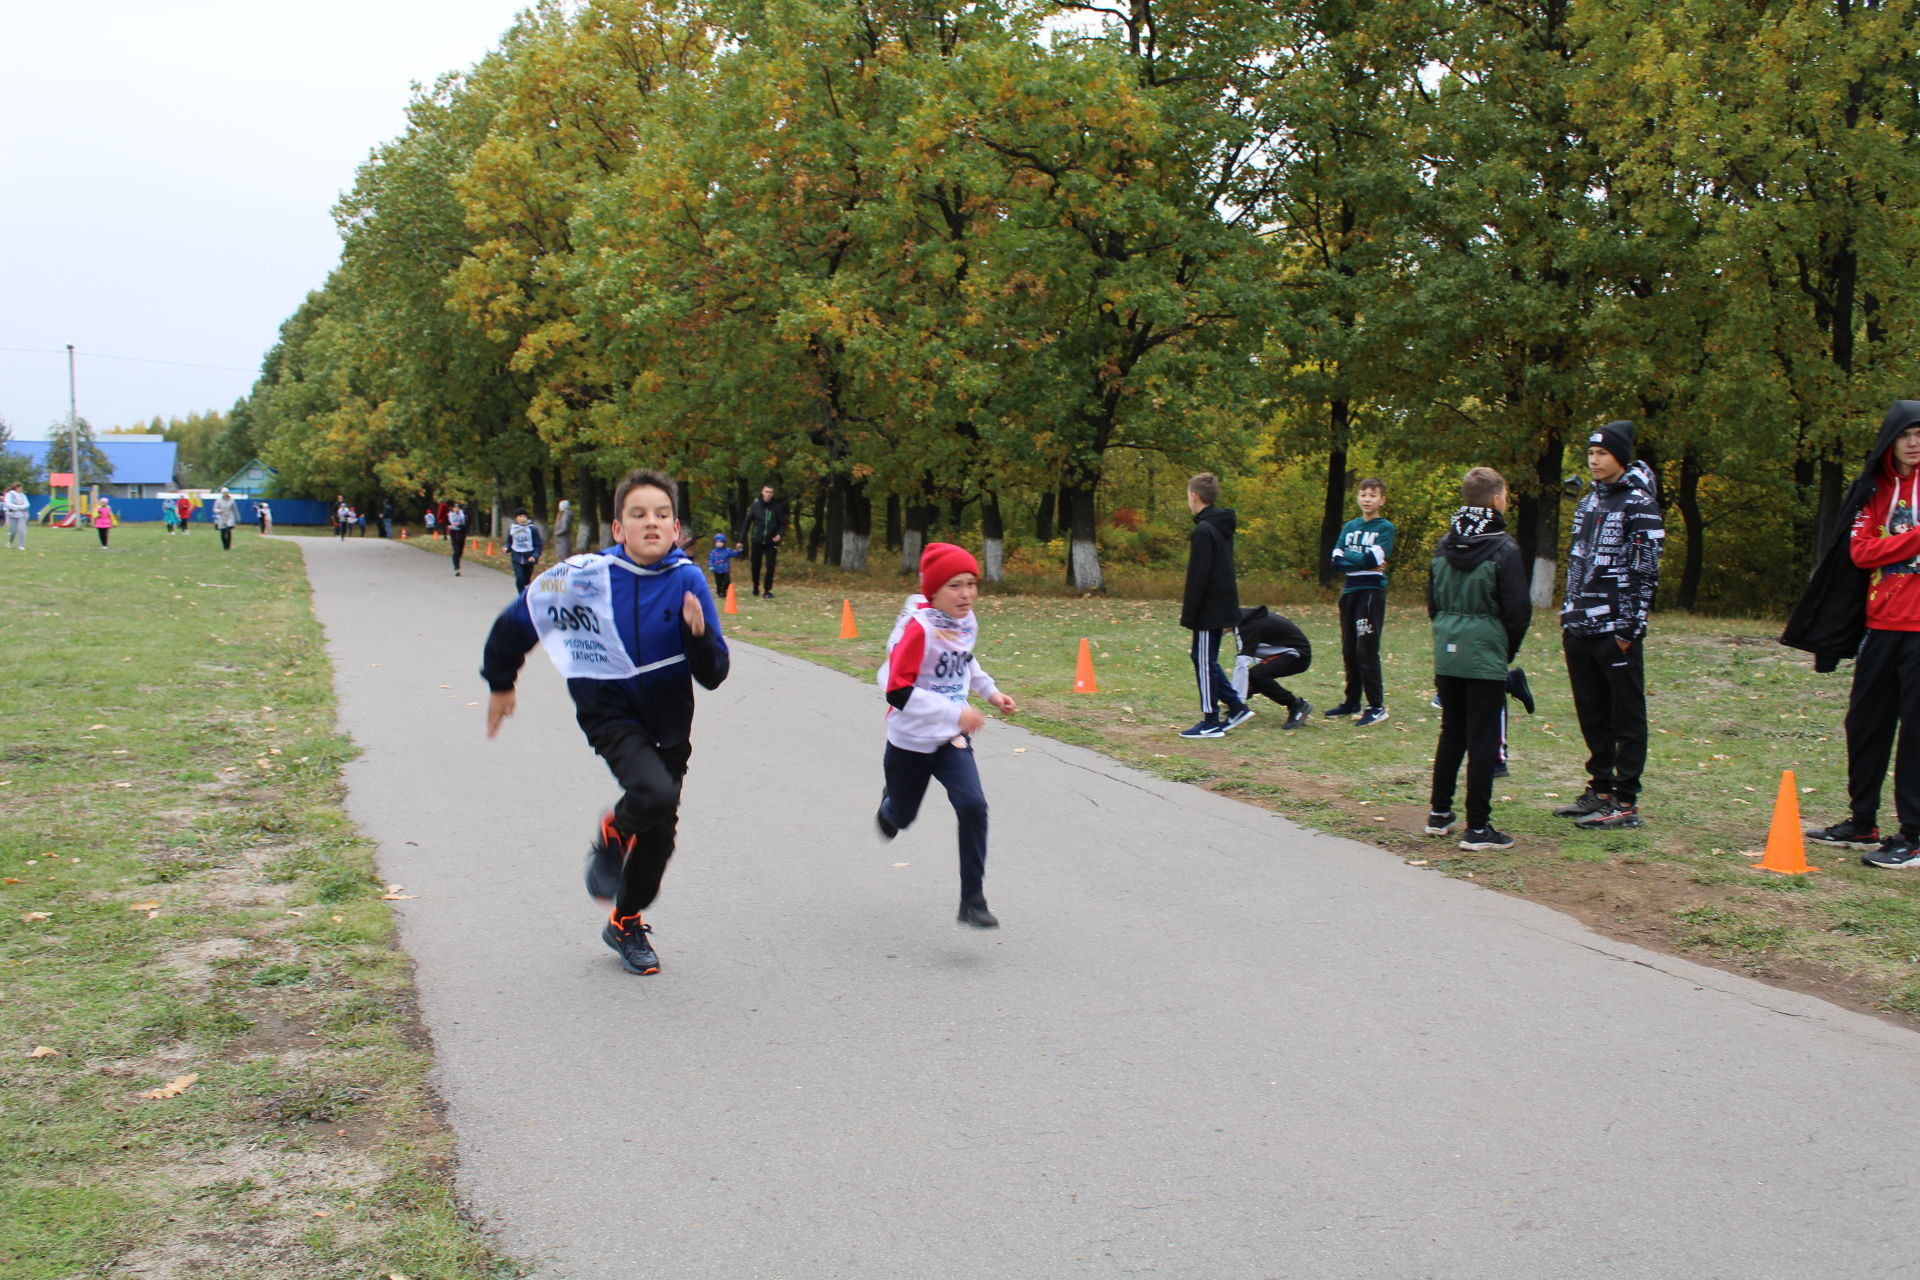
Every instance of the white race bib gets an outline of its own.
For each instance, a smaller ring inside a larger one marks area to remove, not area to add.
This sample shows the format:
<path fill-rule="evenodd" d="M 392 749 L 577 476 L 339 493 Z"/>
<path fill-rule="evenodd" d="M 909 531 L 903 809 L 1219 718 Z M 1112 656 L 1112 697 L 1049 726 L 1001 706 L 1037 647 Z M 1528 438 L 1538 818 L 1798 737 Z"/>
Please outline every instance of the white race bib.
<path fill-rule="evenodd" d="M 527 588 L 526 602 L 541 643 L 563 678 L 625 679 L 639 672 L 619 638 L 611 608 L 611 557 L 585 553 L 559 563 L 537 577 Z"/>

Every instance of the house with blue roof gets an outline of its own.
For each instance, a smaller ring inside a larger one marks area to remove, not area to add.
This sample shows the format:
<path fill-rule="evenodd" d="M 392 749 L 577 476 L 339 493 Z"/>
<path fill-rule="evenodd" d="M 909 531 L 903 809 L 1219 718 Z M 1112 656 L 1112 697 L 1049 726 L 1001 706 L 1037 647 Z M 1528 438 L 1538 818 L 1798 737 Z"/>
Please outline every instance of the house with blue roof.
<path fill-rule="evenodd" d="M 95 444 L 112 465 L 111 478 L 99 487 L 102 493 L 116 500 L 154 498 L 160 491 L 174 489 L 178 446 L 156 434 L 110 434 L 95 435 Z M 66 458 L 55 459 L 50 467 L 47 456 L 48 441 L 11 439 L 3 446 L 8 453 L 27 458 L 41 470 L 39 484 L 44 486 L 46 473 L 68 470 Z"/>

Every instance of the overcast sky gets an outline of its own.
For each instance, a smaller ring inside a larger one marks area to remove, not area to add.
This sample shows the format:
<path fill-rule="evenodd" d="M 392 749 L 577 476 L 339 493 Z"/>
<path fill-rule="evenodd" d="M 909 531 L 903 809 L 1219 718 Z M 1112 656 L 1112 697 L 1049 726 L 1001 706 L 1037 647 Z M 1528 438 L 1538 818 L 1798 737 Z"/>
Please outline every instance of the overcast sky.
<path fill-rule="evenodd" d="M 75 346 L 79 411 L 98 428 L 229 407 L 248 390 L 279 326 L 337 262 L 339 244 L 329 210 L 374 146 L 400 133 L 411 83 L 470 66 L 498 42 L 525 0 L 343 0 L 307 7 L 236 0 L 101 0 L 84 6 L 8 4 L 0 44 L 0 414 L 22 439 L 38 436 L 68 412 L 67 343 Z"/>

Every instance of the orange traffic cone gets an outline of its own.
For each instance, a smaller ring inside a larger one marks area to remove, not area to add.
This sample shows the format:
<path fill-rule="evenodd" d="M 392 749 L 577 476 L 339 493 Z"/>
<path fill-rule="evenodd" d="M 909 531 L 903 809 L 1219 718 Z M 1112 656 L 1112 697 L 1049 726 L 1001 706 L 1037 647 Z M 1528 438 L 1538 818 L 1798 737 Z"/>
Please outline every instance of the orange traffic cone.
<path fill-rule="evenodd" d="M 1787 769 L 1783 774 L 1763 857 L 1756 868 L 1782 874 L 1802 874 L 1820 869 L 1807 864 L 1793 771 Z"/>
<path fill-rule="evenodd" d="M 734 586 L 730 583 L 727 588 L 722 612 L 729 615 L 738 614 L 736 594 Z"/>
<path fill-rule="evenodd" d="M 400 533 L 401 540 L 408 540 L 408 534 L 406 526 L 401 526 Z"/>
<path fill-rule="evenodd" d="M 1078 693 L 1098 692 L 1088 641 L 1082 637 L 1079 647 L 1074 686 L 1074 691 Z"/>
<path fill-rule="evenodd" d="M 843 609 L 841 621 L 839 639 L 850 639 L 859 638 L 852 609 L 850 599 L 843 599 Z"/>

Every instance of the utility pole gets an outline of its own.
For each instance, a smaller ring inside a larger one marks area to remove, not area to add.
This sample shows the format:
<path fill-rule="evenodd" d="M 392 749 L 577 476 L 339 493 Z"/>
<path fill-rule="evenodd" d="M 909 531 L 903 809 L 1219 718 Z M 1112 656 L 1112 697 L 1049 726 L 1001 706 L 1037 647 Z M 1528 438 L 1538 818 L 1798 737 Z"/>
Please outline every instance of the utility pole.
<path fill-rule="evenodd" d="M 69 367 L 70 411 L 69 427 L 70 433 L 70 493 L 69 512 L 75 528 L 79 528 L 79 488 L 77 438 L 78 434 L 77 401 L 73 344 L 66 344 Z"/>

